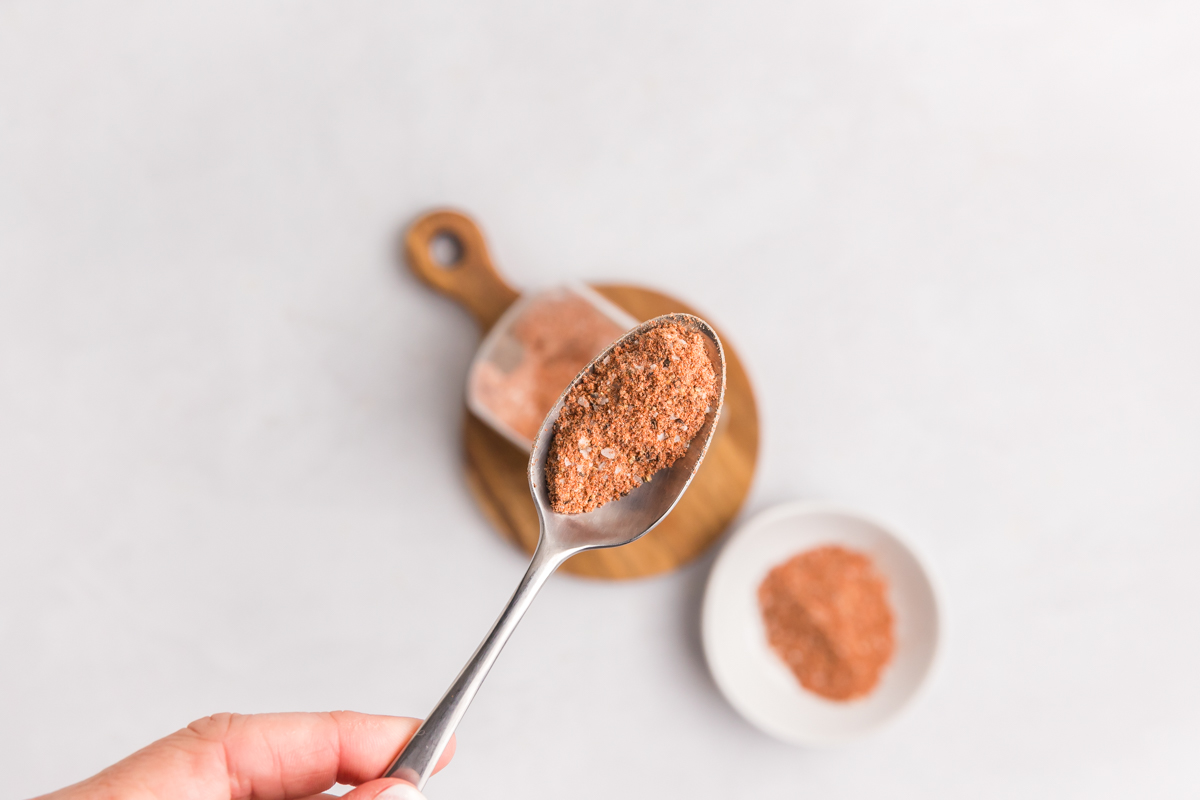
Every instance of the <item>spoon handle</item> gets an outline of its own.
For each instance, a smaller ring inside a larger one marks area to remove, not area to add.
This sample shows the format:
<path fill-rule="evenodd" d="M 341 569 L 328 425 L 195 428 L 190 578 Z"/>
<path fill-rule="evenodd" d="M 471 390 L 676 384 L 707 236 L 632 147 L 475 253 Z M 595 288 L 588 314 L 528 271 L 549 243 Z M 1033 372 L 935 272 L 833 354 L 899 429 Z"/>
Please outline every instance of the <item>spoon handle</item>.
<path fill-rule="evenodd" d="M 541 541 L 533 556 L 528 569 L 511 599 L 484 639 L 448 690 L 383 776 L 403 779 L 422 789 L 460 721 L 504 646 L 544 582 L 571 553 L 550 552 Z"/>

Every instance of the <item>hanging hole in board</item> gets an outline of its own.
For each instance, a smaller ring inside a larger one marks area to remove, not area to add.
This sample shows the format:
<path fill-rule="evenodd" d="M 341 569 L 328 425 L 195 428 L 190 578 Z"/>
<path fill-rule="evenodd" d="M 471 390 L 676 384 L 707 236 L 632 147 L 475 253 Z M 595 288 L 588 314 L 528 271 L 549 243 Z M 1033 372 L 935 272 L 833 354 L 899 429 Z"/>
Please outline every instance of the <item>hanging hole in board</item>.
<path fill-rule="evenodd" d="M 443 231 L 436 234 L 431 238 L 429 245 L 429 253 L 434 262 L 444 268 L 453 268 L 461 262 L 464 254 L 464 250 L 461 240 L 452 233 Z"/>

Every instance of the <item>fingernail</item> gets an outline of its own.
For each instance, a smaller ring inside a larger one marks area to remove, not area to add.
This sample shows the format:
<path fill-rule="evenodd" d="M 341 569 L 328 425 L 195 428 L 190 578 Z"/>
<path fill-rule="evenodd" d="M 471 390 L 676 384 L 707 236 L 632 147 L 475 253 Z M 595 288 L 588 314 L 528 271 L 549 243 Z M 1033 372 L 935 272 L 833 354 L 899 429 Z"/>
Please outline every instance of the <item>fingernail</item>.
<path fill-rule="evenodd" d="M 407 783 L 399 783 L 387 788 L 376 796 L 374 800 L 426 800 L 425 796 L 413 786 Z"/>

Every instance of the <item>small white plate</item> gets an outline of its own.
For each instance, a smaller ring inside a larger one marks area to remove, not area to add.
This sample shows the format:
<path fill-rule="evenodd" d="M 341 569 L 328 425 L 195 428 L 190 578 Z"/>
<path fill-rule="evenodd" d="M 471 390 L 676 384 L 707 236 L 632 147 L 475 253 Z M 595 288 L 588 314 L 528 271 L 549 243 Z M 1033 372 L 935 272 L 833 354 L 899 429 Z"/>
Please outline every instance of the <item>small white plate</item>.
<path fill-rule="evenodd" d="M 757 727 L 781 740 L 800 745 L 824 745 L 845 742 L 865 734 L 894 716 L 914 697 L 932 667 L 937 647 L 939 620 L 936 597 L 928 577 L 914 554 L 895 536 L 876 523 L 849 512 L 822 505 L 795 503 L 771 508 L 748 521 L 729 540 L 712 568 L 704 599 L 702 631 L 705 654 L 717 685 L 735 709 Z M 846 702 L 830 701 L 805 689 L 769 646 L 758 605 L 757 589 L 769 570 L 798 553 L 830 543 L 866 553 L 886 579 L 896 622 L 896 651 L 875 689 L 866 697 Z"/>

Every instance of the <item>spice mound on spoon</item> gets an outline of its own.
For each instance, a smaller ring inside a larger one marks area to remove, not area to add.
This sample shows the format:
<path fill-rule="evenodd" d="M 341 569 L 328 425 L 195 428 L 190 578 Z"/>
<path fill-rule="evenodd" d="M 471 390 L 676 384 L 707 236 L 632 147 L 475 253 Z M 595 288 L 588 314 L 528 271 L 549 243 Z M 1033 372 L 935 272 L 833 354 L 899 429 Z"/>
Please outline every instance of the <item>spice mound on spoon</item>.
<path fill-rule="evenodd" d="M 540 522 L 540 537 L 529 566 L 511 600 L 445 695 L 385 773 L 422 787 L 498 655 L 544 582 L 568 558 L 586 550 L 624 545 L 643 536 L 665 518 L 690 484 L 706 453 L 718 421 L 725 390 L 725 360 L 722 345 L 712 328 L 700 318 L 685 314 L 670 314 L 644 322 L 611 345 L 575 378 L 543 422 L 529 460 L 528 479 Z M 581 436 L 596 442 L 590 454 L 600 459 L 589 473 L 574 462 Z M 574 467 L 574 476 L 592 476 L 590 480 L 567 479 Z M 575 408 L 597 413 L 582 416 Z"/>
<path fill-rule="evenodd" d="M 554 428 L 546 472 L 551 509 L 560 514 L 585 513 L 621 497 L 682 457 L 699 431 L 717 393 L 717 374 L 706 350 L 704 334 L 680 322 L 666 321 L 618 344 L 577 378 L 567 393 Z"/>

